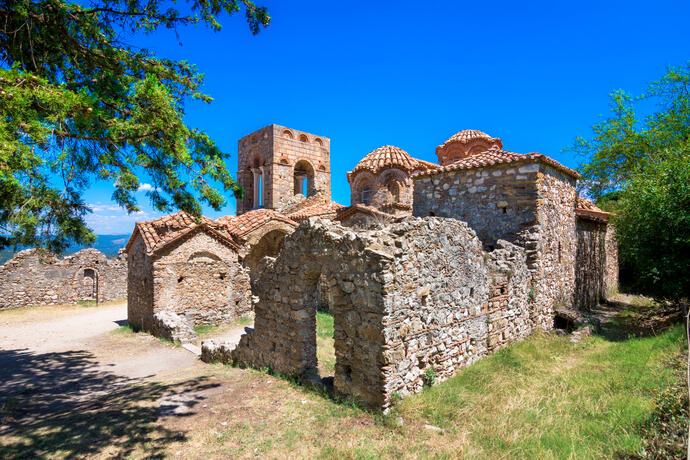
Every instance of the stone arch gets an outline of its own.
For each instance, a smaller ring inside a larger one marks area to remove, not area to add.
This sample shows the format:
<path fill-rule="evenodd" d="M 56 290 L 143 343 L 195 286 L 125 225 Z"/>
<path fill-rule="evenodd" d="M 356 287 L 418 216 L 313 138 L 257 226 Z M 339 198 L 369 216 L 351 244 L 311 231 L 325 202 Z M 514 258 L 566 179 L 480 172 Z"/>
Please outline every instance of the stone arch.
<path fill-rule="evenodd" d="M 400 169 L 388 169 L 379 175 L 377 182 L 378 189 L 383 189 L 388 193 L 383 195 L 379 201 L 379 204 L 396 203 L 401 203 L 408 194 L 407 190 L 409 186 L 409 175 Z"/>
<path fill-rule="evenodd" d="M 295 195 L 303 193 L 306 180 L 306 196 L 312 196 L 316 191 L 314 180 L 315 176 L 314 168 L 308 160 L 301 159 L 295 163 L 293 176 L 294 184 L 294 193 Z"/>
<path fill-rule="evenodd" d="M 251 248 L 249 252 L 244 259 L 244 265 L 250 269 L 250 276 L 253 282 L 257 278 L 261 271 L 262 265 L 262 261 L 264 257 L 270 257 L 274 258 L 278 256 L 283 247 L 284 241 L 288 233 L 285 229 L 280 228 L 267 231 Z"/>
<path fill-rule="evenodd" d="M 325 279 L 330 311 L 334 318 L 336 362 L 335 366 L 334 389 L 338 394 L 360 396 L 369 401 L 373 394 L 382 394 L 382 380 L 376 370 L 378 353 L 382 352 L 383 335 L 382 323 L 385 312 L 383 297 L 383 278 L 371 275 L 390 268 L 390 259 L 378 252 L 365 250 L 362 241 L 331 232 L 318 220 L 315 226 L 301 226 L 284 240 L 284 247 L 277 257 L 266 266 L 255 284 L 254 292 L 260 300 L 255 306 L 255 324 L 253 332 L 243 336 L 238 347 L 231 353 L 236 364 L 254 366 L 270 366 L 274 371 L 290 375 L 305 375 L 317 368 L 316 331 L 316 314 L 320 298 L 319 281 Z M 368 356 L 373 361 L 363 362 L 363 356 Z M 273 279 L 285 280 L 277 286 Z"/>
<path fill-rule="evenodd" d="M 300 142 L 310 143 L 309 142 L 308 136 L 304 134 L 300 134 L 299 139 Z"/>
<path fill-rule="evenodd" d="M 78 298 L 83 301 L 92 301 L 94 300 L 98 302 L 99 298 L 99 290 L 100 272 L 94 267 L 89 265 L 80 268 L 76 273 L 75 278 L 78 293 Z"/>
<path fill-rule="evenodd" d="M 287 129 L 284 129 L 282 133 L 283 137 L 290 139 L 293 139 L 294 137 L 294 136 L 291 130 Z"/>
<path fill-rule="evenodd" d="M 265 180 L 264 173 L 260 170 L 267 165 L 266 159 L 258 147 L 254 147 L 248 152 L 246 164 L 245 174 L 248 179 L 244 185 L 245 193 L 249 204 L 248 209 L 258 208 L 263 205 L 265 194 Z"/>
<path fill-rule="evenodd" d="M 222 260 L 217 255 L 212 253 L 208 251 L 202 251 L 204 250 L 195 252 L 188 257 L 187 262 L 190 263 L 206 263 L 219 262 Z"/>
<path fill-rule="evenodd" d="M 323 146 L 323 141 L 319 138 L 318 137 L 314 139 L 314 143 L 320 146 Z"/>
<path fill-rule="evenodd" d="M 372 173 L 365 171 L 356 176 L 351 185 L 352 188 L 351 199 L 352 204 L 370 204 L 376 189 L 377 178 Z"/>

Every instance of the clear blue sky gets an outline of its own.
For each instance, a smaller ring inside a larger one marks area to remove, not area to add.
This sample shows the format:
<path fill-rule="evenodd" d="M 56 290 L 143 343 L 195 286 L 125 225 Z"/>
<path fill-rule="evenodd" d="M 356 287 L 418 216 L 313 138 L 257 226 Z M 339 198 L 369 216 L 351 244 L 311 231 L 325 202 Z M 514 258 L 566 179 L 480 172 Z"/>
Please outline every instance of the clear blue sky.
<path fill-rule="evenodd" d="M 218 34 L 201 27 L 180 30 L 181 47 L 172 31 L 132 39 L 137 44 L 155 50 L 159 55 L 194 62 L 206 77 L 204 90 L 216 99 L 209 105 L 194 101 L 186 106 L 188 125 L 204 129 L 230 156 L 232 174 L 237 168 L 237 139 L 273 122 L 331 138 L 332 197 L 341 204 L 349 204 L 349 188 L 345 174 L 366 154 L 380 145 L 393 144 L 421 159 L 436 162 L 435 147 L 456 132 L 465 128 L 479 129 L 502 139 L 505 149 L 518 152 L 538 151 L 574 168 L 581 161 L 566 151 L 577 135 L 589 136 L 590 126 L 608 112 L 608 93 L 619 88 L 639 95 L 651 81 L 660 77 L 668 65 L 680 65 L 690 59 L 689 1 L 543 2 L 378 1 L 360 2 L 258 0 L 269 8 L 272 25 L 252 37 L 241 15 L 220 18 L 224 28 Z M 134 221 L 156 217 L 141 192 L 142 215 L 128 216 L 110 201 L 111 184 L 95 184 L 85 196 L 95 211 L 88 221 L 98 234 L 131 233 Z M 235 202 L 232 198 L 223 213 L 205 212 L 209 217 L 235 213 Z"/>

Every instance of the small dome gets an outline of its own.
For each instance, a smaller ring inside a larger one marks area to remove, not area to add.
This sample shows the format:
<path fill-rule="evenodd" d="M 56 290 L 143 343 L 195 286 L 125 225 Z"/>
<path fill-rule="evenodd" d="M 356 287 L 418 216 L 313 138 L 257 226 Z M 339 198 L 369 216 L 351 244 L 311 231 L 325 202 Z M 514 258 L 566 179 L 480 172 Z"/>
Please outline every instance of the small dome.
<path fill-rule="evenodd" d="M 361 170 L 369 170 L 375 173 L 383 169 L 394 167 L 402 169 L 409 172 L 418 169 L 429 169 L 431 164 L 411 157 L 406 151 L 394 146 L 388 145 L 378 148 L 366 155 L 355 167 L 351 172 L 352 174 Z"/>
<path fill-rule="evenodd" d="M 492 142 L 496 140 L 489 135 L 481 131 L 472 129 L 465 129 L 455 134 L 448 139 L 444 144 L 452 142 L 457 141 L 465 143 L 478 139 L 484 139 L 490 142 Z"/>

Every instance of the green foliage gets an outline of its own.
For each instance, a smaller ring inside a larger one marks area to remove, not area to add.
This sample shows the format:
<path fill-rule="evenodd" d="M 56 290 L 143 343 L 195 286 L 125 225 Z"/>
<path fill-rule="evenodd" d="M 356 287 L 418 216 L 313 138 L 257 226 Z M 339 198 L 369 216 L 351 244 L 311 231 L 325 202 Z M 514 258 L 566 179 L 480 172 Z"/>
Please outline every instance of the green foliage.
<path fill-rule="evenodd" d="M 690 165 L 690 150 L 671 156 L 663 162 L 649 162 L 643 173 L 632 177 L 624 190 L 619 210 L 619 216 L 614 220 L 619 238 L 621 263 L 630 270 L 636 290 L 660 299 L 668 299 L 673 301 L 690 298 Z"/>
<path fill-rule="evenodd" d="M 620 90 L 611 94 L 611 110 L 614 115 L 592 127 L 594 136 L 590 139 L 577 138 L 573 150 L 584 156 L 587 161 L 579 168 L 582 175 L 581 186 L 597 200 L 607 193 L 619 190 L 648 166 L 650 162 L 664 161 L 669 155 L 673 155 L 679 150 L 687 150 L 690 139 L 690 62 L 683 67 L 670 68 L 660 80 L 652 82 L 646 94 L 636 97 L 631 96 Z M 657 102 L 658 110 L 640 121 L 637 113 L 636 104 L 648 101 Z"/>
<path fill-rule="evenodd" d="M 614 116 L 593 127 L 594 136 L 591 140 L 577 139 L 575 148 L 587 156 L 588 161 L 581 166 L 584 187 L 604 210 L 617 214 L 614 223 L 618 232 L 622 269 L 623 280 L 638 292 L 661 299 L 677 301 L 690 295 L 690 145 L 690 63 L 681 68 L 670 68 L 661 79 L 652 83 L 644 96 L 633 98 L 620 91 L 612 95 L 612 109 Z M 635 104 L 644 99 L 658 101 L 658 110 L 642 120 L 637 119 Z"/>
<path fill-rule="evenodd" d="M 256 33 L 270 21 L 267 11 L 248 0 L 191 0 L 183 11 L 159 1 L 94 0 L 87 5 L 61 0 L 0 0 L 0 171 L 0 235 L 0 247 L 9 245 L 44 246 L 59 253 L 72 241 L 83 244 L 93 243 L 94 235 L 85 225 L 84 217 L 90 210 L 82 199 L 83 191 L 95 180 L 108 180 L 116 187 L 112 198 L 129 212 L 138 211 L 135 195 L 143 174 L 155 188 L 146 193 L 156 210 L 167 211 L 177 207 L 199 216 L 200 200 L 219 210 L 226 202 L 223 191 L 241 195 L 242 191 L 231 177 L 225 163 L 228 154 L 220 150 L 207 134 L 184 124 L 184 100 L 194 99 L 209 103 L 213 99 L 199 90 L 204 78 L 190 63 L 159 58 L 150 51 L 125 42 L 124 38 L 165 28 L 172 29 L 202 23 L 217 31 L 221 27 L 217 17 L 223 13 L 232 14 L 243 8 L 251 31 Z"/>
<path fill-rule="evenodd" d="M 432 367 L 428 367 L 424 372 L 422 379 L 426 387 L 427 386 L 432 386 L 436 383 L 437 377 L 437 371 Z"/>

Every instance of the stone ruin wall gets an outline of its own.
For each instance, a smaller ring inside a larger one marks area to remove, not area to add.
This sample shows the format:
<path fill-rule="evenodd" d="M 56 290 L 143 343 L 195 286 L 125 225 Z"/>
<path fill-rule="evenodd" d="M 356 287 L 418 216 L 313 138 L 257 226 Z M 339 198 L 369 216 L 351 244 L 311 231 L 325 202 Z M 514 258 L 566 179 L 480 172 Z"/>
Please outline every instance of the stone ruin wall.
<path fill-rule="evenodd" d="M 410 218 L 385 228 L 357 234 L 337 224 L 312 218 L 286 239 L 285 248 L 267 267 L 257 287 L 258 302 L 255 307 L 255 325 L 234 350 L 229 346 L 204 345 L 203 358 L 208 361 L 219 360 L 245 366 L 269 367 L 277 373 L 304 374 L 317 367 L 315 318 L 317 305 L 316 285 L 320 277 L 324 277 L 334 318 L 336 359 L 334 387 L 337 394 L 353 397 L 371 407 L 384 408 L 391 404 L 395 394 L 401 396 L 420 391 L 424 384 L 424 373 L 431 367 L 441 381 L 455 374 L 462 367 L 513 341 L 529 335 L 536 326 L 530 314 L 531 307 L 527 286 L 528 273 L 524 249 L 503 241 L 497 242 L 497 249 L 489 253 L 484 252 L 480 241 L 466 224 L 452 219 L 427 218 L 421 219 Z"/>
<path fill-rule="evenodd" d="M 249 281 L 249 270 L 240 263 L 237 252 L 206 233 L 199 231 L 162 249 L 153 259 L 153 311 L 169 310 L 184 318 L 194 326 L 202 324 L 216 324 L 230 321 L 251 311 L 251 293 Z"/>
<path fill-rule="evenodd" d="M 587 310 L 591 307 L 597 305 L 605 295 L 604 281 L 606 224 L 586 219 L 578 218 L 576 223 L 577 235 L 576 293 L 575 291 L 576 307 L 581 310 Z"/>
<path fill-rule="evenodd" d="M 480 241 L 466 224 L 455 220 L 428 218 L 424 220 L 394 225 L 392 232 L 406 232 L 393 244 L 402 249 L 396 256 L 392 271 L 394 278 L 389 295 L 385 298 L 387 315 L 384 319 L 384 406 L 389 404 L 394 394 L 402 397 L 423 390 L 426 370 L 431 369 L 437 380 L 442 381 L 456 374 L 461 368 L 514 341 L 530 334 L 535 328 L 530 316 L 530 304 L 526 287 L 529 275 L 525 262 L 524 250 L 505 241 L 497 241 L 498 248 L 489 253 L 484 252 Z"/>
<path fill-rule="evenodd" d="M 486 249 L 493 250 L 500 238 L 525 248 L 526 262 L 531 274 L 530 289 L 530 298 L 533 302 L 532 315 L 535 323 L 546 329 L 553 327 L 553 305 L 572 305 L 575 279 L 574 271 L 576 243 L 574 210 L 576 197 L 575 180 L 552 168 L 536 163 L 494 166 L 478 169 L 450 171 L 430 176 L 420 176 L 415 179 L 413 215 L 422 217 L 430 215 L 450 217 L 466 222 L 474 230 Z"/>
<path fill-rule="evenodd" d="M 576 251 L 577 246 L 575 209 L 577 197 L 575 179 L 549 166 L 533 165 L 538 168 L 538 183 L 539 196 L 537 202 L 538 212 L 536 225 L 524 234 L 529 234 L 527 245 L 531 242 L 537 242 L 535 266 L 532 271 L 532 285 L 535 301 L 535 322 L 545 329 L 551 329 L 553 325 L 555 308 L 571 308 L 574 304 Z"/>
<path fill-rule="evenodd" d="M 618 251 L 614 228 L 609 224 L 584 218 L 578 218 L 576 226 L 577 230 L 576 285 L 575 297 L 576 307 L 582 310 L 588 310 L 616 292 L 618 288 Z"/>
<path fill-rule="evenodd" d="M 259 299 L 255 306 L 254 331 L 243 336 L 236 349 L 210 358 L 247 366 L 270 367 L 273 371 L 286 374 L 304 374 L 317 367 L 316 342 L 316 311 L 322 294 L 316 285 L 325 286 L 334 318 L 334 331 L 336 362 L 334 385 L 341 394 L 353 395 L 364 401 L 379 401 L 381 397 L 382 377 L 379 371 L 377 354 L 380 350 L 383 315 L 383 283 L 381 266 L 388 263 L 388 255 L 367 246 L 367 241 L 338 225 L 322 219 L 310 219 L 313 223 L 305 222 L 291 235 L 286 237 L 284 249 L 265 269 L 256 286 L 255 293 Z"/>
<path fill-rule="evenodd" d="M 109 259 L 97 249 L 85 249 L 62 259 L 56 256 L 33 249 L 19 251 L 15 256 L 0 267 L 0 310 L 19 307 L 42 305 L 73 304 L 82 301 L 94 301 L 103 302 L 125 298 L 127 290 L 127 268 L 126 255 L 121 252 L 115 259 Z"/>
<path fill-rule="evenodd" d="M 216 324 L 230 321 L 251 311 L 251 293 L 249 281 L 249 270 L 241 265 L 237 252 L 202 231 L 197 231 L 151 256 L 146 255 L 142 239 L 138 236 L 130 249 L 129 262 L 128 323 L 138 329 L 153 331 L 154 315 L 161 311 L 169 311 L 184 319 L 192 326 L 203 324 Z"/>
<path fill-rule="evenodd" d="M 609 219 L 605 239 L 605 250 L 606 254 L 604 282 L 605 293 L 606 297 L 610 297 L 617 293 L 619 289 L 619 261 L 618 242 L 615 228 L 612 222 Z"/>
<path fill-rule="evenodd" d="M 537 180 L 539 171 L 532 164 L 496 166 L 469 170 L 459 170 L 415 178 L 414 189 L 413 215 L 421 217 L 427 216 L 450 217 L 466 222 L 475 232 L 486 248 L 490 249 L 500 239 L 512 242 L 516 241 L 521 232 L 535 224 L 537 220 L 536 202 L 538 198 Z"/>
<path fill-rule="evenodd" d="M 128 256 L 128 266 L 127 275 L 128 279 L 127 298 L 128 314 L 127 321 L 130 326 L 136 329 L 151 331 L 153 327 L 153 275 L 152 258 L 147 254 L 142 237 L 138 234 L 136 238 L 129 249 Z"/>

